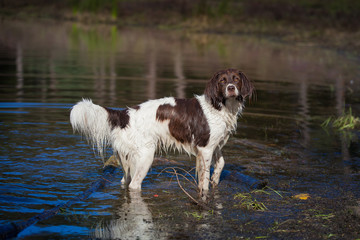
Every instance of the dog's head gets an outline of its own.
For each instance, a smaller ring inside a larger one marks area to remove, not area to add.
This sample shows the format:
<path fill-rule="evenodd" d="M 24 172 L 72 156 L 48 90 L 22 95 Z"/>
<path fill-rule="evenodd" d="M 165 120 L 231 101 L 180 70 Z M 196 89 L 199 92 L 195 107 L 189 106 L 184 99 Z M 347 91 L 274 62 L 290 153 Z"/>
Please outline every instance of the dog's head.
<path fill-rule="evenodd" d="M 204 93 L 206 97 L 216 109 L 220 110 L 223 105 L 225 106 L 227 99 L 234 99 L 242 103 L 244 102 L 246 97 L 252 98 L 251 97 L 254 91 L 254 87 L 252 82 L 248 79 L 244 73 L 238 70 L 234 69 L 225 69 L 227 70 L 222 70 L 214 74 L 213 76 L 207 84 Z"/>

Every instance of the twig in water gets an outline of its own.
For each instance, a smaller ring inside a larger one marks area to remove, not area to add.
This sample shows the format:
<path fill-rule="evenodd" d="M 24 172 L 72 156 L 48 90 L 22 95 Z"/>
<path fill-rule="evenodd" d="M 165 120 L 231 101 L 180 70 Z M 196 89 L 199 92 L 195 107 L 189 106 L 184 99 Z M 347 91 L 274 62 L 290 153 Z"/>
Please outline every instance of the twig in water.
<path fill-rule="evenodd" d="M 196 189 L 197 187 L 196 180 L 190 173 L 194 168 L 190 169 L 192 170 L 186 171 L 185 169 L 177 167 L 177 169 L 178 169 L 186 173 L 185 175 L 177 172 L 175 168 L 176 167 L 168 167 L 164 169 L 157 175 L 159 175 L 164 172 L 167 173 L 173 174 L 176 175 L 176 174 L 181 176 L 194 186 Z M 194 181 L 190 181 L 187 177 L 188 174 L 192 179 Z M 167 171 L 167 169 L 170 169 L 174 171 Z"/>
<path fill-rule="evenodd" d="M 188 193 L 183 187 L 180 182 L 179 177 L 180 176 L 181 176 L 187 180 L 190 183 L 198 190 L 196 183 L 195 185 L 196 181 L 195 178 L 187 171 L 181 168 L 178 168 L 183 171 L 191 177 L 194 182 L 190 181 L 184 174 L 178 173 L 177 168 L 174 168 L 176 167 L 169 167 L 164 169 L 159 173 L 161 174 L 162 172 L 171 173 L 175 175 L 179 186 L 182 191 L 196 204 L 201 207 L 207 210 L 212 210 L 210 207 L 203 203 L 197 200 Z M 167 169 L 171 169 L 173 171 L 166 171 Z"/>

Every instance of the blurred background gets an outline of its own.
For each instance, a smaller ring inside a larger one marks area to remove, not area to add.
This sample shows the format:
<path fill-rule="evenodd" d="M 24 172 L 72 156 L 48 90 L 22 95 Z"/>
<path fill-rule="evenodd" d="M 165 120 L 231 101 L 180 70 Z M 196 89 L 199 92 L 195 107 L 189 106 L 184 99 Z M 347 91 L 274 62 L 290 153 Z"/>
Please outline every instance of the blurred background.
<path fill-rule="evenodd" d="M 27 18 L 32 17 L 86 22 L 87 23 L 103 23 L 119 25 L 129 25 L 154 26 L 162 28 L 184 28 L 193 30 L 222 33 L 226 32 L 239 33 L 265 34 L 291 41 L 317 40 L 326 45 L 344 48 L 359 48 L 359 30 L 360 2 L 350 0 L 300 0 L 296 1 L 282 0 L 241 0 L 237 1 L 231 0 L 176 0 L 172 1 L 162 0 L 77 0 L 54 1 L 38 0 L 22 1 L 0 0 L 1 16 L 12 16 L 20 18 Z"/>

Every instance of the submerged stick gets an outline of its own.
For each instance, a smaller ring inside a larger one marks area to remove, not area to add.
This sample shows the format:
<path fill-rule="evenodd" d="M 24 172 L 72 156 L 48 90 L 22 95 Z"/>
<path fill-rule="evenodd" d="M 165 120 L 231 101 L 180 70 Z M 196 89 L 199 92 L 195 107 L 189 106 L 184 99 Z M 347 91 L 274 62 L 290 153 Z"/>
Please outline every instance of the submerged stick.
<path fill-rule="evenodd" d="M 0 226 L 0 239 L 6 239 L 15 237 L 21 232 L 28 227 L 36 223 L 50 218 L 54 216 L 64 209 L 69 207 L 73 204 L 77 202 L 85 200 L 93 193 L 105 187 L 105 185 L 113 180 L 114 174 L 117 168 L 113 166 L 109 165 L 104 168 L 102 176 L 96 181 L 92 183 L 91 187 L 82 193 L 64 203 L 61 204 L 49 210 L 46 210 L 39 214 L 27 220 L 19 222 L 13 222 Z"/>
<path fill-rule="evenodd" d="M 207 210 L 212 210 L 211 208 L 204 203 L 200 201 L 198 201 L 185 190 L 181 184 L 179 179 L 179 175 L 185 179 L 191 184 L 198 190 L 198 186 L 196 184 L 196 180 L 190 173 L 191 169 L 190 171 L 186 171 L 185 169 L 176 167 L 170 167 L 163 169 L 159 174 L 159 175 L 163 172 L 173 174 L 176 176 L 177 181 L 178 185 L 180 188 L 189 198 L 191 200 L 197 205 Z M 185 172 L 186 173 L 185 175 L 180 173 L 178 173 L 177 169 Z M 191 177 L 193 181 L 189 180 L 186 176 L 187 175 L 189 175 L 190 179 Z M 165 171 L 168 169 L 173 170 L 173 172 L 169 171 Z"/>
<path fill-rule="evenodd" d="M 223 170 L 220 177 L 220 180 L 227 180 L 240 183 L 242 184 L 249 189 L 261 189 L 265 187 L 268 183 L 267 181 L 261 181 L 252 177 L 241 173 L 236 171 Z"/>

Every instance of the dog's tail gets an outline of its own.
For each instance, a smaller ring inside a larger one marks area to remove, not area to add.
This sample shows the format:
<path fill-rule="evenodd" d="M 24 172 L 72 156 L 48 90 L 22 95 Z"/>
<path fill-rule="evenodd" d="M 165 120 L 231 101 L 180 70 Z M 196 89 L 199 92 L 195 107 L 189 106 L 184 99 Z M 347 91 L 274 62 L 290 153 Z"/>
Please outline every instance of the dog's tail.
<path fill-rule="evenodd" d="M 72 109 L 70 115 L 70 120 L 73 130 L 78 132 L 86 138 L 89 143 L 93 148 L 100 156 L 104 161 L 104 156 L 105 150 L 111 143 L 111 126 L 108 120 L 109 113 L 105 108 L 98 105 L 93 104 L 90 99 L 84 99 L 77 103 Z"/>

